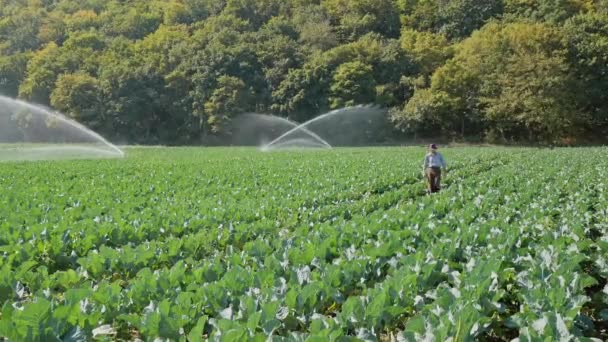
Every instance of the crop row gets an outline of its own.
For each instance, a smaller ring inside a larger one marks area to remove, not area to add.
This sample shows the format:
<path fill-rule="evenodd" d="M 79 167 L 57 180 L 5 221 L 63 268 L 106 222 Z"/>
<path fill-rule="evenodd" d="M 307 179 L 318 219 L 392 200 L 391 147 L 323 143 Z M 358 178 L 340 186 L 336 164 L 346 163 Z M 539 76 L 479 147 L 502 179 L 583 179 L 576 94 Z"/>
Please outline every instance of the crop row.
<path fill-rule="evenodd" d="M 585 156 L 569 150 L 546 151 L 463 149 L 446 153 L 453 162 L 445 190 L 435 196 L 423 196 L 418 156 L 402 156 L 399 150 L 343 151 L 327 154 L 263 155 L 262 171 L 232 167 L 216 185 L 205 190 L 212 198 L 194 210 L 207 210 L 216 198 L 226 198 L 225 211 L 212 219 L 204 215 L 192 220 L 190 191 L 188 170 L 194 164 L 191 158 L 154 161 L 148 170 L 149 159 L 134 160 L 140 174 L 155 169 L 183 170 L 174 184 L 156 172 L 152 182 L 171 194 L 175 200 L 158 200 L 148 210 L 178 208 L 170 221 L 159 223 L 154 215 L 142 217 L 143 226 L 132 223 L 116 226 L 114 220 L 101 225 L 80 225 L 100 217 L 89 211 L 58 219 L 50 208 L 46 224 L 40 215 L 29 221 L 20 213 L 2 215 L 2 236 L 4 240 L 0 292 L 4 301 L 0 334 L 17 340 L 105 338 L 181 339 L 264 340 L 269 336 L 299 340 L 310 338 L 334 340 L 350 336 L 370 340 L 393 334 L 410 341 L 433 336 L 436 340 L 493 338 L 510 336 L 533 340 L 540 336 L 562 338 L 604 337 L 601 331 L 608 302 L 605 292 L 607 235 L 605 168 L 587 168 Z M 259 214 L 234 218 L 231 213 L 247 211 L 260 213 L 253 194 L 276 198 Z M 120 217 L 132 216 L 137 221 L 141 202 L 125 200 Z M 156 193 L 140 193 L 143 180 L 119 185 L 133 194 L 151 199 Z M 129 166 L 108 164 L 108 174 Z M 232 162 L 252 161 L 244 154 L 238 154 Z M 27 234 L 14 225 L 20 215 Z M 14 196 L 25 203 L 34 203 L 23 194 Z M 303 174 L 296 183 L 287 171 Z M 17 179 L 18 173 L 9 171 L 2 177 Z M 239 190 L 238 194 L 222 192 L 232 187 Z M 252 173 L 263 173 L 258 182 Z M 63 165 L 72 168 L 87 163 Z M 229 161 L 225 156 L 213 162 Z"/>

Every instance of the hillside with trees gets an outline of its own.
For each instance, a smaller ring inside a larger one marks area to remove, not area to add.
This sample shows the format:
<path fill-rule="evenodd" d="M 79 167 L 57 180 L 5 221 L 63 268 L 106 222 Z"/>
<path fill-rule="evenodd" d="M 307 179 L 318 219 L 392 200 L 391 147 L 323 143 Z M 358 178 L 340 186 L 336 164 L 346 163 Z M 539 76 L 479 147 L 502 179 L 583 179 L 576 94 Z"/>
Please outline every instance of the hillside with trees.
<path fill-rule="evenodd" d="M 270 113 L 302 122 L 330 110 L 355 104 L 373 103 L 388 108 L 390 120 L 403 137 L 435 137 L 503 143 L 514 142 L 606 142 L 608 133 L 608 0 L 136 0 L 0 0 L 0 94 L 55 108 L 116 142 L 147 144 L 193 144 L 214 142 L 214 137 L 229 134 L 227 122 L 244 112 Z"/>

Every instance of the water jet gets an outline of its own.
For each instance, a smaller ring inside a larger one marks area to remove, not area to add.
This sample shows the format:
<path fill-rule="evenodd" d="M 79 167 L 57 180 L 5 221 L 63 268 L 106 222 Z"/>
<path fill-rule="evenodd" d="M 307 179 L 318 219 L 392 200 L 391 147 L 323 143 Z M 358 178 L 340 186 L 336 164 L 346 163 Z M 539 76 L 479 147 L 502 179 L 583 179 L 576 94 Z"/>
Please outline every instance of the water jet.
<path fill-rule="evenodd" d="M 98 134 L 79 123 L 62 114 L 41 106 L 10 98 L 0 95 L 0 161 L 31 160 L 84 159 L 111 158 L 120 158 L 124 157 L 124 152 Z"/>
<path fill-rule="evenodd" d="M 264 150 L 264 146 L 270 141 L 274 140 L 285 133 L 298 127 L 298 123 L 282 117 L 272 115 L 253 113 L 245 113 L 236 118 L 232 123 L 231 127 L 232 139 L 232 144 L 237 145 L 247 145 L 262 146 L 261 149 Z M 304 127 L 295 134 L 290 135 L 290 141 L 280 146 L 295 148 L 299 142 L 303 148 L 331 148 L 331 145 L 317 134 Z"/>
<path fill-rule="evenodd" d="M 386 124 L 386 111 L 380 107 L 367 105 L 360 105 L 334 110 L 316 117 L 294 127 L 262 146 L 261 150 L 268 151 L 283 148 L 286 146 L 293 147 L 297 141 L 302 142 L 302 134 L 309 134 L 313 132 L 318 138 L 323 137 L 322 141 L 330 147 L 339 146 L 365 145 L 365 142 L 371 139 L 375 139 Z"/>

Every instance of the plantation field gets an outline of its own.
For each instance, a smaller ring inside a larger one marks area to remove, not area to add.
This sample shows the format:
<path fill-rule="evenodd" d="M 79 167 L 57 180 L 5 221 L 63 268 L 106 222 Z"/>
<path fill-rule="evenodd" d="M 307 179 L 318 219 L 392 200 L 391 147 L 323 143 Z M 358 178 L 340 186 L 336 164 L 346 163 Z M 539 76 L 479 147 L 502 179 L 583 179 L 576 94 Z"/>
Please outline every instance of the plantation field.
<path fill-rule="evenodd" d="M 423 340 L 432 341 L 509 341 L 608 340 L 608 148 L 543 149 L 466 147 L 442 149 L 450 168 L 441 193 L 426 197 L 421 172 L 424 148 L 377 148 L 263 153 L 253 149 L 221 148 L 162 148 L 128 149 L 125 159 L 0 163 L 0 305 L 0 334 L 11 341 L 168 340 L 266 341 L 270 335 L 273 341 Z"/>

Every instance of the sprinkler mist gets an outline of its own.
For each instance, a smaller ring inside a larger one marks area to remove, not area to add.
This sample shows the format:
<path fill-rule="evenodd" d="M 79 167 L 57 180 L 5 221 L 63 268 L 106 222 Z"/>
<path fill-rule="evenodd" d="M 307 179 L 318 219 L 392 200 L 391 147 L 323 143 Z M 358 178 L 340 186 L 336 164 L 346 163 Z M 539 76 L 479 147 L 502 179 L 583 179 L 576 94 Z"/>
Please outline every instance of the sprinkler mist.
<path fill-rule="evenodd" d="M 91 159 L 104 158 L 123 158 L 124 152 L 93 131 L 60 113 L 54 112 L 46 108 L 23 101 L 0 96 L 0 161 L 31 160 Z"/>
<path fill-rule="evenodd" d="M 328 149 L 338 146 L 363 146 L 374 142 L 383 136 L 383 132 L 390 126 L 386 117 L 386 111 L 378 107 L 359 105 L 335 110 L 316 117 L 310 120 L 300 124 L 281 117 L 269 115 L 250 113 L 242 115 L 234 120 L 232 128 L 233 144 L 238 145 L 256 145 L 263 151 L 269 151 L 289 149 Z"/>

